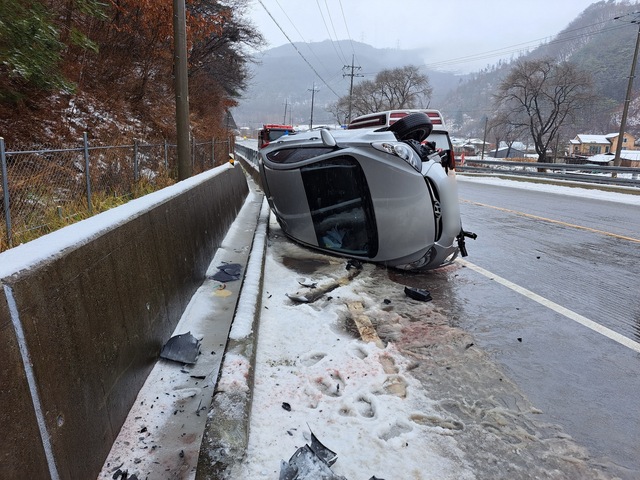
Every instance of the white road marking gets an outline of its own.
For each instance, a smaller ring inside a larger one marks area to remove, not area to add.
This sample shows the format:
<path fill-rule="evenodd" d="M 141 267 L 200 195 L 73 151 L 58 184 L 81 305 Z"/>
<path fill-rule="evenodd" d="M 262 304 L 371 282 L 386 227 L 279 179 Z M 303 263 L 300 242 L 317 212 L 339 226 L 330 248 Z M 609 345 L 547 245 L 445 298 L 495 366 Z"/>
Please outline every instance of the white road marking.
<path fill-rule="evenodd" d="M 457 262 L 510 289 L 552 310 L 604 336 L 636 352 L 640 353 L 640 343 L 632 340 L 579 314 L 514 283 L 470 262 L 458 258 Z"/>

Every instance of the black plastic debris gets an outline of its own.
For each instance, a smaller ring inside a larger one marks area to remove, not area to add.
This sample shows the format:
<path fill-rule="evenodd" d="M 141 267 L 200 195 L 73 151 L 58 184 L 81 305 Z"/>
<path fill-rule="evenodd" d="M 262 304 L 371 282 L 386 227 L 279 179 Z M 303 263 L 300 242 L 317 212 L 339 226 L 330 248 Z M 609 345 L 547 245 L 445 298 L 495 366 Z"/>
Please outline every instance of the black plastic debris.
<path fill-rule="evenodd" d="M 132 474 L 130 475 L 127 470 L 121 470 L 119 467 L 112 477 L 112 479 L 117 480 L 138 480 L 138 478 L 136 474 Z"/>
<path fill-rule="evenodd" d="M 292 456 L 288 462 L 281 461 L 281 467 L 279 480 L 315 480 L 319 479 L 332 480 L 347 480 L 345 477 L 336 475 L 332 472 L 330 467 L 337 461 L 337 454 L 326 447 L 311 433 L 311 443 L 299 448 Z"/>
<path fill-rule="evenodd" d="M 362 262 L 356 259 L 351 259 L 347 262 L 346 267 L 346 269 L 349 270 L 353 268 L 360 270 L 364 267 L 363 266 Z"/>
<path fill-rule="evenodd" d="M 195 364 L 197 356 L 200 352 L 200 341 L 193 336 L 189 331 L 187 333 L 174 336 L 169 339 L 163 347 L 159 357 L 165 358 L 165 359 L 187 364 Z"/>
<path fill-rule="evenodd" d="M 404 293 L 410 298 L 420 301 L 426 302 L 432 300 L 430 292 L 426 290 L 413 287 L 404 287 Z"/>
<path fill-rule="evenodd" d="M 218 266 L 218 271 L 211 278 L 220 282 L 228 282 L 232 281 L 239 280 L 241 275 L 242 269 L 242 265 L 235 263 L 230 264 L 225 264 Z"/>

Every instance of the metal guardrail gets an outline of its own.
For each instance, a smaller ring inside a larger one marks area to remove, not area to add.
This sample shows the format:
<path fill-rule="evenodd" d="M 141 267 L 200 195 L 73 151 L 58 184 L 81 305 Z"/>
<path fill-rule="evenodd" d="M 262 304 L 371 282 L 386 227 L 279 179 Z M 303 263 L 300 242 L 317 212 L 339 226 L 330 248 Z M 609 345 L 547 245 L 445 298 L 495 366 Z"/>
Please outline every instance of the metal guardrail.
<path fill-rule="evenodd" d="M 615 166 L 604 166 L 588 164 L 542 163 L 492 160 L 484 159 L 466 158 L 463 163 L 456 166 L 456 172 L 503 174 L 581 182 L 636 187 L 640 188 L 640 168 Z"/>
<path fill-rule="evenodd" d="M 257 168 L 259 164 L 259 156 L 258 152 L 255 148 L 249 147 L 238 142 L 236 142 L 234 147 L 236 151 L 250 162 Z"/>

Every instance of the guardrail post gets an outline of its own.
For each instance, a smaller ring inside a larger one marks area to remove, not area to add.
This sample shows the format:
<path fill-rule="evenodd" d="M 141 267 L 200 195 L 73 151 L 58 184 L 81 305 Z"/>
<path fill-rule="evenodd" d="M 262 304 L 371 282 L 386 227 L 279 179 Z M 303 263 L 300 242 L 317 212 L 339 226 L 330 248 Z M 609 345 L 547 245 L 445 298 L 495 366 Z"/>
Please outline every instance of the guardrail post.
<path fill-rule="evenodd" d="M 133 151 L 133 155 L 134 177 L 134 182 L 138 183 L 139 177 L 139 173 L 138 152 L 138 146 L 139 142 L 138 140 L 134 140 Z"/>
<path fill-rule="evenodd" d="M 2 176 L 3 196 L 4 210 L 7 233 L 7 241 L 10 249 L 12 246 L 12 229 L 10 211 L 10 203 L 8 183 L 7 172 L 7 168 L 4 137 L 0 137 L 0 159 Z"/>
<path fill-rule="evenodd" d="M 164 165 L 166 170 L 168 170 L 168 142 L 165 138 L 164 140 Z"/>
<path fill-rule="evenodd" d="M 192 171 L 194 167 L 195 169 L 196 161 L 196 140 L 195 136 L 196 135 L 192 136 L 192 152 L 191 156 L 192 160 L 191 166 L 192 164 Z"/>
<path fill-rule="evenodd" d="M 88 210 L 90 215 L 93 215 L 92 200 L 91 186 L 90 177 L 90 160 L 89 156 L 88 135 L 86 131 L 83 134 L 84 151 L 85 167 L 86 188 L 87 194 Z"/>

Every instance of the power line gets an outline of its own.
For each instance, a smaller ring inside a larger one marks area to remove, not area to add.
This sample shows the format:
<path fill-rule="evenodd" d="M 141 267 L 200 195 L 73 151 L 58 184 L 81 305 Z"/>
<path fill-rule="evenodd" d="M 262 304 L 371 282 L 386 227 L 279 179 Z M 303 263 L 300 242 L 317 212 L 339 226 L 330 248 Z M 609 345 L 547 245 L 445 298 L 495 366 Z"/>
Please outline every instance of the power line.
<path fill-rule="evenodd" d="M 336 41 L 339 50 L 342 55 L 342 60 L 345 61 L 346 57 L 343 52 L 341 44 L 336 31 L 330 11 L 329 6 L 328 8 L 327 0 L 325 0 L 325 6 L 327 10 L 327 12 Z"/>
<path fill-rule="evenodd" d="M 544 41 L 550 37 L 545 37 L 497 49 L 443 61 L 425 64 L 429 68 L 435 68 L 473 61 L 491 58 L 499 56 L 504 56 L 515 53 L 522 52 L 530 48 L 542 46 Z M 568 33 L 575 32 L 598 26 L 611 21 L 612 20 L 606 20 L 596 23 L 562 32 L 555 37 L 557 38 L 543 45 L 554 45 L 560 43 L 588 37 L 589 36 L 601 34 L 617 29 L 624 28 L 624 26 L 613 26 L 593 32 L 588 32 L 571 36 L 567 36 Z"/>
<path fill-rule="evenodd" d="M 349 30 L 341 0 L 338 0 L 339 3 L 342 16 L 346 31 L 347 31 L 347 35 L 350 43 L 353 56 L 355 57 L 355 49 L 354 47 L 352 38 Z"/>
<path fill-rule="evenodd" d="M 330 73 L 329 69 L 324 65 L 316 53 L 312 48 L 310 44 L 301 33 L 297 28 L 294 22 L 292 21 L 287 12 L 280 4 L 278 0 L 275 0 L 278 5 L 289 22 L 293 27 L 317 61 L 327 73 Z"/>
<path fill-rule="evenodd" d="M 261 0 L 258 1 L 273 21 L 296 51 L 312 70 L 315 74 L 330 91 L 338 98 L 341 98 L 322 77 L 311 64 L 302 53 L 291 40 Z"/>
<path fill-rule="evenodd" d="M 329 37 L 329 39 L 335 52 L 341 62 L 345 62 L 346 61 L 344 55 L 341 58 L 340 53 L 339 53 L 330 31 L 327 24 L 319 2 L 319 0 L 316 0 L 316 3 L 326 30 Z"/>

